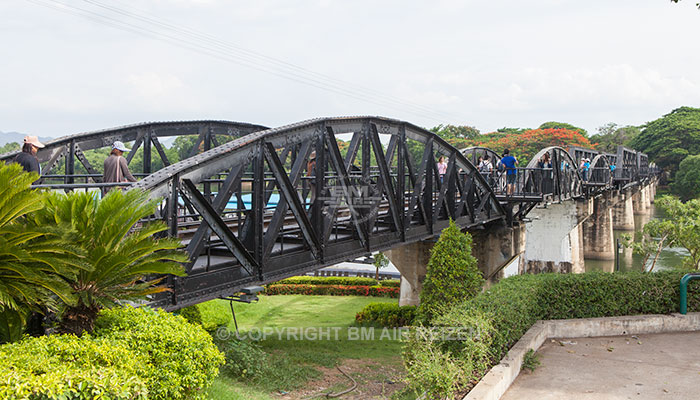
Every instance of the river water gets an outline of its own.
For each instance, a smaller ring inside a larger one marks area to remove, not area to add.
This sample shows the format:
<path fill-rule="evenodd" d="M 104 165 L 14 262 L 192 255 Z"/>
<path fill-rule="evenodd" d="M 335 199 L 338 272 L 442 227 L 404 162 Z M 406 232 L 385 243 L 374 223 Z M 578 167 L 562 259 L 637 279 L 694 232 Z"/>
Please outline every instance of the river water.
<path fill-rule="evenodd" d="M 682 259 L 689 254 L 686 249 L 673 247 L 662 250 L 653 270 L 662 270 L 681 265 Z M 633 254 L 631 249 L 623 249 L 618 252 L 620 270 L 642 270 L 643 257 L 640 255 Z M 644 225 L 652 219 L 665 219 L 662 211 L 655 208 L 652 203 L 649 215 L 634 215 L 635 231 L 641 231 Z M 585 271 L 600 270 L 611 272 L 615 270 L 615 261 L 603 261 L 599 260 L 585 259 Z M 614 236 L 616 240 L 624 233 L 634 235 L 632 231 L 626 231 L 614 230 Z M 653 255 L 647 262 L 647 271 L 651 265 Z"/>

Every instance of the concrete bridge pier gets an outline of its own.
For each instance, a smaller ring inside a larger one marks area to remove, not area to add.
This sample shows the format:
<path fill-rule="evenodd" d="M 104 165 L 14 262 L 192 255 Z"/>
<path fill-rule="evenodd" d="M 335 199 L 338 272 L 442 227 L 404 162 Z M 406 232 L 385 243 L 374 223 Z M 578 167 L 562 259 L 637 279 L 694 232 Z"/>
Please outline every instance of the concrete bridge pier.
<path fill-rule="evenodd" d="M 527 215 L 532 220 L 526 223 L 527 236 L 524 255 L 520 258 L 519 273 L 538 273 L 545 272 L 580 273 L 585 271 L 584 262 L 584 244 L 583 221 L 593 213 L 593 200 L 584 200 L 566 201 L 549 205 L 545 208 L 536 208 Z"/>
<path fill-rule="evenodd" d="M 649 202 L 647 192 L 644 188 L 640 188 L 633 196 L 633 207 L 635 215 L 644 215 L 649 214 Z"/>
<path fill-rule="evenodd" d="M 419 305 L 420 301 L 420 294 L 422 290 L 427 270 L 427 265 L 430 257 L 430 253 L 433 243 L 429 241 L 420 241 L 396 247 L 384 252 L 384 253 L 401 274 L 399 305 Z"/>
<path fill-rule="evenodd" d="M 584 254 L 586 258 L 601 260 L 615 260 L 615 250 L 613 230 L 613 217 L 612 196 L 608 191 L 593 199 L 593 214 L 583 222 L 583 232 Z"/>
<path fill-rule="evenodd" d="M 517 224 L 512 227 L 503 225 L 488 226 L 481 230 L 471 231 L 472 239 L 472 254 L 478 261 L 478 267 L 486 279 L 492 284 L 503 276 L 503 267 L 516 256 L 524 252 L 525 246 L 525 234 L 526 230 L 524 224 Z M 384 252 L 389 259 L 401 274 L 399 305 L 418 305 L 420 301 L 420 296 L 427 271 L 427 266 L 430 256 L 430 251 L 433 246 L 434 241 L 420 241 L 396 247 Z"/>
<path fill-rule="evenodd" d="M 612 220 L 614 229 L 633 231 L 635 230 L 633 200 L 633 194 L 627 190 L 618 194 L 616 203 L 612 208 Z"/>
<path fill-rule="evenodd" d="M 652 198 L 651 192 L 652 192 L 650 183 L 649 185 L 644 186 L 643 190 L 644 194 L 644 201 L 643 206 L 644 204 L 645 209 L 649 210 L 651 208 Z"/>
<path fill-rule="evenodd" d="M 489 283 L 494 283 L 503 277 L 505 264 L 511 262 L 515 256 L 522 254 L 525 249 L 525 235 L 526 233 L 525 224 L 520 223 L 510 227 L 504 225 L 500 226 L 490 226 L 483 230 L 476 230 L 471 232 L 473 240 L 472 249 L 472 254 L 478 259 L 478 266 L 480 270 Z"/>

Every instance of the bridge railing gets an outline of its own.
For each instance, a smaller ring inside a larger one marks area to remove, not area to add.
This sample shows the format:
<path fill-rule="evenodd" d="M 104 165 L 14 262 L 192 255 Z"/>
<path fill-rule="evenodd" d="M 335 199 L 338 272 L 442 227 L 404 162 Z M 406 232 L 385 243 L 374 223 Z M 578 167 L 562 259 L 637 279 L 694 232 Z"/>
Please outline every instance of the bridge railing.
<path fill-rule="evenodd" d="M 578 181 L 571 170 L 550 168 L 538 168 L 516 167 L 510 175 L 507 171 L 494 170 L 488 173 L 482 172 L 481 174 L 498 197 L 503 200 L 512 199 L 516 200 L 535 201 L 547 198 L 554 198 L 561 200 L 578 196 L 582 193 Z"/>

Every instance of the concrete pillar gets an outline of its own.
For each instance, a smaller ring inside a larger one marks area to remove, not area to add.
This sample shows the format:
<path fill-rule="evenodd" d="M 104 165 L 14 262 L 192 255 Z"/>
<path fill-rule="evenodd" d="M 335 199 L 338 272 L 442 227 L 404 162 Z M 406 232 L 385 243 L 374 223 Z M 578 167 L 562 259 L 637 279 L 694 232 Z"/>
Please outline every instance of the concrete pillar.
<path fill-rule="evenodd" d="M 526 223 L 526 242 L 524 254 L 521 258 L 519 268 L 521 273 L 560 272 L 581 272 L 585 270 L 583 261 L 584 257 L 583 244 L 584 237 L 581 224 L 593 212 L 593 204 L 591 199 L 581 201 L 567 201 L 556 204 L 551 204 L 544 208 L 536 208 L 527 215 L 532 220 Z"/>
<path fill-rule="evenodd" d="M 651 185 L 648 185 L 644 187 L 645 198 L 644 206 L 648 211 L 651 207 L 652 199 L 652 194 Z"/>
<path fill-rule="evenodd" d="M 650 192 L 649 200 L 651 204 L 653 204 L 655 199 L 656 193 L 656 188 L 657 184 L 656 180 L 652 180 L 652 181 L 649 186 Z"/>
<path fill-rule="evenodd" d="M 612 213 L 613 229 L 622 230 L 634 231 L 635 227 L 634 220 L 634 212 L 632 194 L 628 191 L 618 194 L 618 201 L 612 208 Z"/>
<path fill-rule="evenodd" d="M 579 223 L 576 228 L 572 230 L 569 234 L 569 240 L 571 244 L 577 243 L 577 246 L 572 246 L 572 266 L 571 273 L 581 273 L 585 272 L 585 262 L 584 241 L 583 224 Z"/>
<path fill-rule="evenodd" d="M 614 260 L 615 256 L 612 215 L 611 196 L 606 193 L 599 196 L 594 199 L 594 210 L 591 216 L 583 222 L 583 232 L 584 254 L 586 258 L 601 260 Z"/>
<path fill-rule="evenodd" d="M 512 227 L 495 225 L 484 227 L 487 229 L 470 231 L 473 239 L 472 249 L 472 253 L 478 261 L 478 265 L 485 278 L 491 283 L 497 282 L 503 275 L 503 267 L 524 251 L 525 245 L 525 224 L 519 224 Z"/>
<path fill-rule="evenodd" d="M 401 274 L 399 305 L 419 305 L 420 301 L 420 296 L 427 271 L 427 266 L 430 256 L 430 250 L 433 246 L 433 242 L 422 242 L 422 241 L 403 245 L 384 252 L 394 266 L 398 269 Z"/>
<path fill-rule="evenodd" d="M 645 192 L 641 187 L 633 196 L 633 207 L 635 215 L 645 215 L 649 213 L 649 208 L 644 205 L 648 202 L 647 197 Z"/>

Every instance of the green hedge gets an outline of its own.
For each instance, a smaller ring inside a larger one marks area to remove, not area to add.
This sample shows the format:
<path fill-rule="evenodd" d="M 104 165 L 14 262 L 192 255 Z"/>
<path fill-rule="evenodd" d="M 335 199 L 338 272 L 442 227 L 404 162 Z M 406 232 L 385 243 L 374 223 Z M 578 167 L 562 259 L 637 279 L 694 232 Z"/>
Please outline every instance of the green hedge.
<path fill-rule="evenodd" d="M 361 311 L 356 314 L 356 322 L 361 325 L 378 325 L 386 327 L 401 327 L 411 325 L 415 317 L 416 311 L 416 306 L 400 306 L 396 303 L 369 303 Z"/>
<path fill-rule="evenodd" d="M 400 287 L 400 280 L 396 279 L 387 279 L 378 281 L 373 278 L 363 277 L 340 277 L 302 276 L 295 276 L 273 283 L 274 284 L 296 284 L 319 285 L 337 285 L 360 286 L 375 286 L 377 285 L 385 287 Z"/>
<path fill-rule="evenodd" d="M 458 391 L 467 390 L 507 353 L 508 349 L 538 320 L 600 317 L 647 314 L 665 314 L 678 312 L 679 292 L 679 282 L 684 272 L 665 271 L 654 273 L 628 272 L 614 274 L 598 272 L 582 274 L 547 274 L 515 276 L 505 279 L 479 295 L 455 307 L 433 321 L 436 326 L 460 328 L 471 333 L 470 340 L 435 342 L 433 338 L 419 335 L 411 335 L 404 349 L 404 358 L 412 387 L 420 392 L 427 390 L 435 395 L 449 396 Z M 689 310 L 700 311 L 700 284 L 694 282 L 689 286 L 688 301 Z"/>
<path fill-rule="evenodd" d="M 294 276 L 274 283 L 275 285 L 280 284 L 294 284 L 317 285 L 337 285 L 360 286 L 374 286 L 378 284 L 378 281 L 372 278 L 364 277 L 339 277 L 303 276 Z"/>
<path fill-rule="evenodd" d="M 98 398 L 121 399 L 194 399 L 203 397 L 203 389 L 212 383 L 225 359 L 213 343 L 211 336 L 198 326 L 190 324 L 181 317 L 144 307 L 137 309 L 127 307 L 101 311 L 96 322 L 96 328 L 92 335 L 86 334 L 79 338 L 72 335 L 56 335 L 25 339 L 17 343 L 0 346 L 0 399 L 89 399 Z"/>
<path fill-rule="evenodd" d="M 353 296 L 365 296 L 384 297 L 399 298 L 399 288 L 395 287 L 369 286 L 324 285 L 294 284 L 272 284 L 266 286 L 265 295 L 290 295 L 294 294 L 311 295 Z"/>
<path fill-rule="evenodd" d="M 139 374 L 147 360 L 142 354 L 133 352 L 121 343 L 114 343 L 107 340 L 97 339 L 86 334 L 79 338 L 72 335 L 57 335 L 38 337 L 29 337 L 19 342 L 0 346 L 0 399 L 84 399 L 91 398 L 126 399 L 149 399 L 146 380 Z"/>
<path fill-rule="evenodd" d="M 201 396 L 201 389 L 210 385 L 218 374 L 219 366 L 224 363 L 224 358 L 214 344 L 210 335 L 200 327 L 189 323 L 184 318 L 159 310 L 154 310 L 146 307 L 138 308 L 125 307 L 102 311 L 96 323 L 95 335 L 122 343 L 132 351 L 145 355 L 147 360 L 143 374 L 149 387 L 149 398 L 166 399 L 195 398 Z"/>

